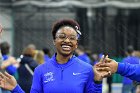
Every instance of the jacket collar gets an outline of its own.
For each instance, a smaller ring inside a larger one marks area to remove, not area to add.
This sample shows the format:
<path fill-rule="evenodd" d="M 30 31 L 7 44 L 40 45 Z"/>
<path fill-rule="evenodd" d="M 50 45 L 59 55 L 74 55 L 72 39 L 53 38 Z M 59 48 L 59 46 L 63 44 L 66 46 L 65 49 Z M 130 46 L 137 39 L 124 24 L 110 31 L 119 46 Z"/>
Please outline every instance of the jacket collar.
<path fill-rule="evenodd" d="M 67 60 L 69 61 L 63 64 L 59 64 L 56 59 L 56 54 L 57 56 L 56 52 L 52 57 L 51 60 L 54 65 L 59 68 L 65 68 L 69 66 L 75 62 L 73 61 L 76 57 L 74 54 L 69 60 Z"/>

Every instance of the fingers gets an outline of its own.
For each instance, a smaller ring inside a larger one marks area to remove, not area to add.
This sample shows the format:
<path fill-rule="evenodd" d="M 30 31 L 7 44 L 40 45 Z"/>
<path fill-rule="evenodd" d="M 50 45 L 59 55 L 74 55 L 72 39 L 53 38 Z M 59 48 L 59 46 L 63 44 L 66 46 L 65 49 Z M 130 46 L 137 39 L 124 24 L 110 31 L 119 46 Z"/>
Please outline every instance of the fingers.
<path fill-rule="evenodd" d="M 110 63 L 112 60 L 113 59 L 107 58 L 105 59 L 105 63 Z"/>
<path fill-rule="evenodd" d="M 2 82 L 4 81 L 0 80 L 0 87 L 4 88 L 3 87 L 3 83 Z"/>
<path fill-rule="evenodd" d="M 108 71 L 108 75 L 112 75 L 111 71 Z"/>
<path fill-rule="evenodd" d="M 5 88 L 5 79 L 4 78 L 0 78 L 0 86 L 1 88 Z"/>
<path fill-rule="evenodd" d="M 5 78 L 5 77 L 0 71 L 0 77 L 1 79 Z"/>
<path fill-rule="evenodd" d="M 104 56 L 103 54 L 99 62 L 103 62 L 104 58 Z"/>
<path fill-rule="evenodd" d="M 5 71 L 6 72 L 2 73 L 0 71 L 0 79 L 5 79 L 3 78 L 7 79 L 11 79 L 13 76 L 9 74 Z"/>
<path fill-rule="evenodd" d="M 107 58 L 108 60 L 108 55 L 106 55 L 103 62 L 104 64 L 106 61 Z"/>
<path fill-rule="evenodd" d="M 112 75 L 111 70 L 111 68 L 107 67 L 96 67 L 98 68 L 94 68 L 102 74 L 101 76 L 104 77 L 102 78 L 107 77 Z"/>
<path fill-rule="evenodd" d="M 108 57 L 108 55 L 106 55 L 105 59 L 109 58 Z"/>
<path fill-rule="evenodd" d="M 105 63 L 105 62 L 108 57 L 108 55 L 105 56 L 103 55 L 100 60 L 99 62 Z"/>
<path fill-rule="evenodd" d="M 94 65 L 97 67 L 110 67 L 109 63 L 104 63 L 100 62 Z"/>
<path fill-rule="evenodd" d="M 11 79 L 13 76 L 9 74 L 5 71 L 4 74 L 7 78 Z"/>
<path fill-rule="evenodd" d="M 108 77 L 112 75 L 111 72 L 111 71 L 108 72 L 103 74 L 102 76 L 103 78 Z"/>
<path fill-rule="evenodd" d="M 109 63 L 102 63 L 104 64 L 99 64 L 99 67 L 110 67 Z"/>
<path fill-rule="evenodd" d="M 107 71 L 108 72 L 112 70 L 108 67 L 97 67 L 99 68 L 95 68 L 99 71 Z"/>

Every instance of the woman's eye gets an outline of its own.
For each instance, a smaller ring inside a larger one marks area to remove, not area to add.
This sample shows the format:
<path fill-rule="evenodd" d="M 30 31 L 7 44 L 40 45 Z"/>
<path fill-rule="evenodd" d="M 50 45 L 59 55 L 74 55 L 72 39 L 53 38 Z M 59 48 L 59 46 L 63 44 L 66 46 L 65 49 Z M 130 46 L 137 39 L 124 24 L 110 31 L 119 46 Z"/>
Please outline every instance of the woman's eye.
<path fill-rule="evenodd" d="M 67 37 L 64 35 L 58 35 L 60 36 L 58 37 L 63 39 Z"/>

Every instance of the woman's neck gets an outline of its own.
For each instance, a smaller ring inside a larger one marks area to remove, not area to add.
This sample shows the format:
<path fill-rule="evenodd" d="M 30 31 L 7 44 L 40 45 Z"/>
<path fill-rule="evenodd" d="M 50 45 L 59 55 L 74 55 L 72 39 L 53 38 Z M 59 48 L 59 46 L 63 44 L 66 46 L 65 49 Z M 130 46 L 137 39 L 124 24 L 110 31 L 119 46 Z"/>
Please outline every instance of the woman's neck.
<path fill-rule="evenodd" d="M 73 55 L 65 56 L 57 54 L 56 57 L 57 62 L 60 64 L 64 64 L 68 62 L 68 61 L 72 56 Z"/>

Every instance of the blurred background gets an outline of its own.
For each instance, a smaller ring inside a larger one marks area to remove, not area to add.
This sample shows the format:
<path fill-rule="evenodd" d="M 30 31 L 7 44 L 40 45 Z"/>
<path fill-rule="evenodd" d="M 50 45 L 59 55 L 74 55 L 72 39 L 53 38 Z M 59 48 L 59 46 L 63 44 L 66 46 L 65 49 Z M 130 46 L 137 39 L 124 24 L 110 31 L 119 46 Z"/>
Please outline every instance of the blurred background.
<path fill-rule="evenodd" d="M 29 44 L 34 44 L 37 49 L 41 49 L 47 47 L 50 51 L 51 56 L 55 51 L 55 49 L 52 42 L 51 29 L 53 22 L 59 19 L 66 18 L 72 18 L 78 21 L 81 27 L 82 36 L 80 40 L 79 44 L 84 46 L 86 49 L 98 54 L 102 53 L 107 54 L 112 58 L 113 58 L 120 63 L 125 56 L 125 51 L 129 45 L 133 46 L 135 50 L 140 50 L 140 0 L 0 0 L 0 24 L 2 24 L 4 31 L 0 42 L 6 41 L 11 45 L 10 54 L 18 58 L 21 55 L 23 48 Z M 122 82 L 122 78 L 120 75 L 114 74 L 112 80 L 113 84 L 112 89 L 113 93 L 121 93 Z"/>

